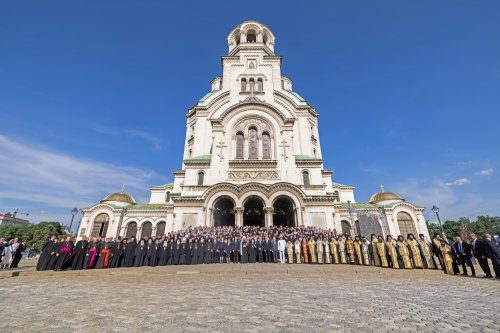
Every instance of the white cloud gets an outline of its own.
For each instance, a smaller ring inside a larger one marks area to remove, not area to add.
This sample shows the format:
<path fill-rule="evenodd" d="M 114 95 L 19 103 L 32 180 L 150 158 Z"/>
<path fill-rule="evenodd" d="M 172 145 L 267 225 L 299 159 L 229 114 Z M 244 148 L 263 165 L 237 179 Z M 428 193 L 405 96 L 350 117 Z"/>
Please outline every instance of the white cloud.
<path fill-rule="evenodd" d="M 469 179 L 465 178 L 461 178 L 454 181 L 445 183 L 448 186 L 461 186 L 466 185 L 471 183 L 471 181 Z"/>
<path fill-rule="evenodd" d="M 30 143 L 21 143 L 0 134 L 0 203 L 2 203 L 2 209 L 13 209 L 7 207 L 7 202 L 15 202 L 27 208 L 39 205 L 43 206 L 43 210 L 54 212 L 57 208 L 65 210 L 75 207 L 82 208 L 95 203 L 103 197 L 111 192 L 119 190 L 123 183 L 126 187 L 128 192 L 137 193 L 142 197 L 156 175 L 151 171 L 145 171 L 134 167 L 113 165 L 93 160 L 80 158 L 52 151 L 45 147 L 40 147 Z"/>
<path fill-rule="evenodd" d="M 493 174 L 494 170 L 493 168 L 489 168 L 489 169 L 482 170 L 474 174 L 477 174 L 475 175 L 486 176 L 491 176 Z"/>
<path fill-rule="evenodd" d="M 474 219 L 479 215 L 497 215 L 500 213 L 499 209 L 500 205 L 500 197 L 481 193 L 479 194 L 470 192 L 462 193 L 463 190 L 455 186 L 450 186 L 445 182 L 441 180 L 424 181 L 416 179 L 409 179 L 406 183 L 395 186 L 395 192 L 399 194 L 407 201 L 417 205 L 426 207 L 425 215 L 429 219 L 437 219 L 431 209 L 434 204 L 440 208 L 440 216 L 443 221 L 449 219 L 457 220 L 460 217 L 467 217 Z"/>
<path fill-rule="evenodd" d="M 133 128 L 113 128 L 101 125 L 92 126 L 92 130 L 99 133 L 113 136 L 117 136 L 124 135 L 133 138 L 138 138 L 143 140 L 151 144 L 151 148 L 156 151 L 162 150 L 162 141 L 157 137 L 146 131 L 141 130 Z"/>

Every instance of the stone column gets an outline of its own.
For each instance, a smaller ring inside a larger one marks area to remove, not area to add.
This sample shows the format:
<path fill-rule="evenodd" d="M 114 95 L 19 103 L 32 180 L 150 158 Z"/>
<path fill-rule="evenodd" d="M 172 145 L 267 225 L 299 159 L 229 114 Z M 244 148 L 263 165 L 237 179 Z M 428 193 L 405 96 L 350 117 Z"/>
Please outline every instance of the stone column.
<path fill-rule="evenodd" d="M 243 225 L 243 208 L 241 207 L 236 207 L 235 209 L 236 213 L 235 218 L 235 226 L 238 227 Z"/>
<path fill-rule="evenodd" d="M 209 208 L 206 212 L 208 213 L 206 214 L 210 214 L 209 215 L 205 221 L 207 221 L 208 218 L 208 226 L 213 226 L 214 224 L 213 216 L 214 216 L 213 212 L 214 210 L 213 208 Z M 205 224 L 206 226 L 206 223 Z"/>
<path fill-rule="evenodd" d="M 272 207 L 266 207 L 264 208 L 265 214 L 265 227 L 271 227 L 273 223 L 273 218 L 274 208 Z"/>

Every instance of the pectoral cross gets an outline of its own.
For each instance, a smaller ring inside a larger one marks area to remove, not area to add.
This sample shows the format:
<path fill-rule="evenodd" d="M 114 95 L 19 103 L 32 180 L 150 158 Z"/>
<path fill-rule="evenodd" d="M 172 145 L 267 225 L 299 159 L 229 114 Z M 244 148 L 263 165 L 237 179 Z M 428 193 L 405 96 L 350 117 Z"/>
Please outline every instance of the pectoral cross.
<path fill-rule="evenodd" d="M 224 142 L 221 138 L 221 140 L 218 145 L 215 146 L 218 148 L 220 148 L 220 152 L 218 156 L 220 157 L 220 161 L 222 161 L 224 158 L 223 153 L 223 149 L 228 146 L 227 145 L 226 146 Z"/>
<path fill-rule="evenodd" d="M 288 158 L 286 149 L 290 146 L 284 138 L 280 145 L 283 149 L 283 154 L 281 155 L 285 158 L 285 162 L 287 159 Z"/>

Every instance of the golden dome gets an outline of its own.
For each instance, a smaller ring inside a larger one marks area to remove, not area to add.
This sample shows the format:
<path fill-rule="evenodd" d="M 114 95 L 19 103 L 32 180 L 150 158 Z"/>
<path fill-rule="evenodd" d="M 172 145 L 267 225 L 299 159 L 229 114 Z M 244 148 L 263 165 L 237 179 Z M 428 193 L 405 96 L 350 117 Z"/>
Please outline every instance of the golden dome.
<path fill-rule="evenodd" d="M 375 194 L 371 197 L 369 202 L 372 203 L 381 202 L 379 201 L 398 200 L 405 200 L 400 197 L 400 196 L 393 192 L 385 192 L 384 188 L 382 185 L 381 188 L 380 192 L 379 192 Z"/>
<path fill-rule="evenodd" d="M 136 202 L 134 198 L 130 195 L 126 193 L 122 192 L 115 192 L 117 193 L 113 193 L 105 197 L 101 202 L 113 201 L 120 202 L 128 203 L 134 205 L 136 204 Z"/>

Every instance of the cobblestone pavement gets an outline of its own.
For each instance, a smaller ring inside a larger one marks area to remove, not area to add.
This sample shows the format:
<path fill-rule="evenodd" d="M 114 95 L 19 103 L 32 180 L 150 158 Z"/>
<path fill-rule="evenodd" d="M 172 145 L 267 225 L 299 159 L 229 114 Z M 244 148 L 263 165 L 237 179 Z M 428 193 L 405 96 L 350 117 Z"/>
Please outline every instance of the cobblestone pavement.
<path fill-rule="evenodd" d="M 165 332 L 173 330 L 181 332 L 399 332 L 497 332 L 500 322 L 498 311 L 500 296 L 500 281 L 448 276 L 436 271 L 399 271 L 369 267 L 359 267 L 340 265 L 298 265 L 260 264 L 240 265 L 229 264 L 125 269 L 71 272 L 26 272 L 18 277 L 0 278 L 0 294 L 4 303 L 1 311 L 3 332 L 87 332 L 91 331 L 118 332 Z"/>

